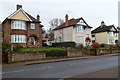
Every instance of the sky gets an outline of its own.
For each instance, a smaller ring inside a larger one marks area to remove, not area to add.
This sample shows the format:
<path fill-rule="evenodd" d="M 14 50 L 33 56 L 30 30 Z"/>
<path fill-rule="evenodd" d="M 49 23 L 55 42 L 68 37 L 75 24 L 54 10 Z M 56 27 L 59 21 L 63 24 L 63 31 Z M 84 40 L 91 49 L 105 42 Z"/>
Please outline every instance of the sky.
<path fill-rule="evenodd" d="M 60 18 L 64 20 L 65 20 L 65 15 L 68 14 L 69 18 L 69 19 L 74 18 L 78 18 L 83 17 L 83 18 L 88 24 L 88 25 L 93 27 L 93 29 L 94 29 L 99 26 L 100 26 L 101 21 L 104 21 L 106 25 L 115 25 L 115 27 L 118 27 L 118 4 L 119 0 L 0 0 L 0 20 L 1 22 L 12 13 L 16 10 L 16 6 L 17 4 L 22 5 L 23 9 L 24 10 L 30 14 L 34 17 L 36 18 L 37 13 L 38 14 L 40 15 L 40 19 L 42 23 L 41 24 L 45 26 L 43 28 L 47 30 L 49 27 L 49 22 L 54 18 Z"/>

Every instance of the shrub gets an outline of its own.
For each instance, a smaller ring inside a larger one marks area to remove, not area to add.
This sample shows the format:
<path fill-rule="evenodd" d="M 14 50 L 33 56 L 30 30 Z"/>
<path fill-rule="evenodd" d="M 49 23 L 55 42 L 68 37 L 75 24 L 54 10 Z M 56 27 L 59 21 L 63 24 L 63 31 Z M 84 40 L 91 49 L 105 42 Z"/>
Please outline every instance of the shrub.
<path fill-rule="evenodd" d="M 99 46 L 102 47 L 106 47 L 106 44 L 103 44 L 103 43 Z"/>
<path fill-rule="evenodd" d="M 21 48 L 23 48 L 23 46 L 18 44 L 16 44 L 13 50 L 16 51 L 17 51 Z"/>
<path fill-rule="evenodd" d="M 11 45 L 7 42 L 3 42 L 2 45 L 2 52 L 4 53 L 8 53 L 11 49 Z"/>
<path fill-rule="evenodd" d="M 46 51 L 46 57 L 67 57 L 67 50 L 52 50 L 50 51 Z"/>
<path fill-rule="evenodd" d="M 92 47 L 96 48 L 100 47 L 100 44 L 96 42 L 95 41 L 92 45 Z"/>
<path fill-rule="evenodd" d="M 60 42 L 58 43 L 52 43 L 52 46 L 55 47 L 71 47 L 75 48 L 76 47 L 76 43 L 74 42 Z"/>

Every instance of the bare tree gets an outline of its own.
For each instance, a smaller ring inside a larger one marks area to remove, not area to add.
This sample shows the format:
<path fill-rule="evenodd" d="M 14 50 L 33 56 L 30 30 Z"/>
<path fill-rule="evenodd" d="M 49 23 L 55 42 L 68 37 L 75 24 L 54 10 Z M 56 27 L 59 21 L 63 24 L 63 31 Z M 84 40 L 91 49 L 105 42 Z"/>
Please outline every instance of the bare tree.
<path fill-rule="evenodd" d="M 49 26 L 50 28 L 48 30 L 49 35 L 49 39 L 54 39 L 54 34 L 52 30 L 60 25 L 64 23 L 64 20 L 59 18 L 55 18 L 53 19 L 49 22 Z"/>
<path fill-rule="evenodd" d="M 64 20 L 59 18 L 55 18 L 53 19 L 49 22 L 50 26 L 49 24 L 51 30 L 55 28 L 61 24 L 65 23 L 64 22 Z"/>

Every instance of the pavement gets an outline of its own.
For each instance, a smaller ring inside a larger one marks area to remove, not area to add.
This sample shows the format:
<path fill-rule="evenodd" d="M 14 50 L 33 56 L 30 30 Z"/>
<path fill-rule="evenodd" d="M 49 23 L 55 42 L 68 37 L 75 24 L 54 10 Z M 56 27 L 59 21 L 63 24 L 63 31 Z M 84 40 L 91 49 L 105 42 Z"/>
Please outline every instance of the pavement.
<path fill-rule="evenodd" d="M 106 54 L 97 56 L 85 55 L 82 57 L 76 57 L 68 58 L 54 59 L 38 60 L 32 61 L 19 62 L 7 64 L 2 64 L 2 67 L 7 67 L 16 66 L 25 65 L 38 64 L 46 63 L 57 62 L 65 61 L 74 60 L 84 59 L 95 58 L 106 56 L 111 56 L 118 55 L 118 53 L 114 54 Z"/>

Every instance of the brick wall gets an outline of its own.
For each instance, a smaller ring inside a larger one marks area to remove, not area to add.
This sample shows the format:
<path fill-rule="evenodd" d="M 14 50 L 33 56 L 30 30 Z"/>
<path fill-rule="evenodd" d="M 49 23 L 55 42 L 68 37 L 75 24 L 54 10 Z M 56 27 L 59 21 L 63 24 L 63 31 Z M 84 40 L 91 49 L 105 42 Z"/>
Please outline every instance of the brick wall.
<path fill-rule="evenodd" d="M 13 53 L 9 53 L 8 56 L 8 63 L 16 62 L 25 61 L 34 60 L 43 59 L 47 58 L 45 56 L 45 52 L 11 52 Z"/>

